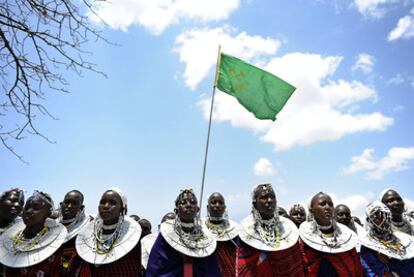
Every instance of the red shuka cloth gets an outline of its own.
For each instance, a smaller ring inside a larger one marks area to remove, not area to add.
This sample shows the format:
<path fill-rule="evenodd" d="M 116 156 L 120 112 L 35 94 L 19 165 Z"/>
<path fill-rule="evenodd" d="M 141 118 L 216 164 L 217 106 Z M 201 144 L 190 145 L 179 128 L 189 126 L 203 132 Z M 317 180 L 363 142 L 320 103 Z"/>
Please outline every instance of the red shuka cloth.
<path fill-rule="evenodd" d="M 218 241 L 216 250 L 217 256 L 219 260 L 219 266 L 222 277 L 234 277 L 235 275 L 236 268 L 237 250 L 235 243 L 231 240 L 227 241 Z"/>
<path fill-rule="evenodd" d="M 248 245 L 240 241 L 237 250 L 238 259 L 237 260 L 237 271 L 236 276 L 243 277 L 265 276 L 268 277 L 305 277 L 305 268 L 302 251 L 299 242 L 287 249 L 273 252 L 267 251 L 261 251 L 251 247 Z"/>
<path fill-rule="evenodd" d="M 346 252 L 333 254 L 329 253 L 321 252 L 304 245 L 304 251 L 306 264 L 308 269 L 307 274 L 308 277 L 317 277 L 319 273 L 319 268 L 321 264 L 322 260 L 326 260 L 337 272 L 338 276 L 345 277 L 362 277 L 363 275 L 362 269 L 359 256 L 356 251 L 355 248 Z"/>
<path fill-rule="evenodd" d="M 139 242 L 132 250 L 123 257 L 116 261 L 111 263 L 102 265 L 96 266 L 92 264 L 84 263 L 79 276 L 82 277 L 88 277 L 95 276 L 93 277 L 113 276 L 117 276 L 130 277 L 128 276 L 141 277 L 142 275 L 141 268 L 141 246 Z"/>
<path fill-rule="evenodd" d="M 60 276 L 59 271 L 57 270 L 60 266 L 61 256 L 61 252 L 57 251 L 56 253 L 52 255 L 42 262 L 38 264 L 29 267 L 23 268 L 11 268 L 4 266 L 3 271 L 0 275 L 4 276 L 17 277 L 35 277 L 39 276 L 50 277 L 56 277 Z"/>

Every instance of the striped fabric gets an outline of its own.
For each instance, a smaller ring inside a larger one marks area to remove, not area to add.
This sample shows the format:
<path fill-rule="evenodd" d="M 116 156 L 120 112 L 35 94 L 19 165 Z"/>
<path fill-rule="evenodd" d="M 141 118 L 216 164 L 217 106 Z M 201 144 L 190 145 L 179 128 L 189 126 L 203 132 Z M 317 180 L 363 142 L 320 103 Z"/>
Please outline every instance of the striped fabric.
<path fill-rule="evenodd" d="M 228 241 L 218 241 L 216 251 L 219 262 L 220 271 L 222 276 L 223 277 L 234 277 L 235 275 L 236 259 L 237 257 L 236 246 L 231 239 Z"/>
<path fill-rule="evenodd" d="M 284 250 L 272 252 L 261 251 L 251 247 L 239 240 L 237 251 L 238 258 L 237 261 L 237 271 L 236 276 L 243 277 L 263 276 L 270 277 L 305 277 L 305 269 L 303 257 L 299 241 L 293 246 Z"/>
<path fill-rule="evenodd" d="M 334 254 L 327 253 L 318 251 L 309 247 L 304 244 L 304 249 L 305 259 L 307 266 L 307 277 L 328 276 L 333 276 L 332 274 L 323 272 L 323 270 L 331 271 L 332 269 L 336 271 L 337 276 L 344 277 L 362 277 L 363 275 L 362 269 L 359 257 L 355 249 L 355 248 L 346 252 Z M 326 266 L 326 262 L 328 262 L 330 266 Z M 322 270 L 321 265 L 325 265 Z"/>

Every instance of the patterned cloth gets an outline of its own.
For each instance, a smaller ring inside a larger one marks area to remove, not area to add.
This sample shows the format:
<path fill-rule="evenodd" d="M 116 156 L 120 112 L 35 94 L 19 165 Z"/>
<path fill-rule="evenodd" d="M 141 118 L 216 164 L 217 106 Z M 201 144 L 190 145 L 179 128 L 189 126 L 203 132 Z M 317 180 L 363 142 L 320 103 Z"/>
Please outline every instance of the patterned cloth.
<path fill-rule="evenodd" d="M 78 255 L 76 251 L 75 244 L 76 236 L 62 245 L 56 252 L 56 254 L 59 258 L 59 265 L 55 269 L 59 276 L 78 276 L 83 262 L 81 258 Z"/>
<path fill-rule="evenodd" d="M 40 263 L 39 264 L 24 268 L 11 268 L 3 266 L 2 276 L 13 277 L 40 277 L 38 276 L 47 277 L 60 277 L 60 274 L 58 270 L 60 263 L 61 254 L 57 252 L 51 256 L 47 259 Z"/>
<path fill-rule="evenodd" d="M 387 276 L 414 277 L 414 258 L 406 260 L 401 260 L 389 258 L 370 249 L 363 246 L 362 245 L 360 255 L 361 263 L 363 268 L 364 276 L 371 277 L 389 277 Z"/>
<path fill-rule="evenodd" d="M 235 276 L 235 272 L 237 255 L 237 249 L 235 244 L 232 239 L 228 241 L 218 241 L 216 251 L 219 262 L 219 265 L 220 271 L 223 277 L 233 277 Z"/>
<path fill-rule="evenodd" d="M 253 277 L 257 276 L 276 277 L 301 277 L 305 276 L 305 269 L 302 251 L 299 242 L 298 242 L 293 246 L 285 250 L 271 252 L 261 251 L 251 247 L 240 240 L 239 239 L 237 250 L 238 259 L 237 260 L 237 266 L 238 276 L 243 277 Z"/>
<path fill-rule="evenodd" d="M 312 277 L 322 276 L 325 277 L 332 277 L 336 276 L 345 277 L 363 277 L 362 269 L 358 254 L 355 249 L 350 250 L 345 252 L 333 254 L 324 252 L 318 251 L 306 245 L 303 246 L 305 256 L 305 260 L 307 265 L 307 275 L 305 276 Z"/>
<path fill-rule="evenodd" d="M 184 259 L 184 255 L 179 252 L 170 246 L 160 233 L 154 244 L 150 254 L 146 273 L 146 277 L 183 277 Z M 196 258 L 186 257 L 187 261 L 191 260 L 192 263 L 193 277 L 220 277 L 221 275 L 219 269 L 216 253 L 215 252 L 211 255 L 203 258 Z"/>
<path fill-rule="evenodd" d="M 84 263 L 79 276 L 82 277 L 105 277 L 113 276 L 134 277 L 142 277 L 141 266 L 141 246 L 139 242 L 130 252 L 123 257 L 116 261 L 111 263 L 97 266 L 90 264 Z"/>

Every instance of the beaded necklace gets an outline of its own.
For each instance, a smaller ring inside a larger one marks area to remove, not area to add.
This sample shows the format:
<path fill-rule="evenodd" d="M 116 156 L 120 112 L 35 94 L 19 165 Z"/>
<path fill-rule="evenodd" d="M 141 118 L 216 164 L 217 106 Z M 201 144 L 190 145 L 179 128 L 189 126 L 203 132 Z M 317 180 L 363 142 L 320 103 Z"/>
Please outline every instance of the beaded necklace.
<path fill-rule="evenodd" d="M 338 239 L 340 233 L 340 229 L 338 227 L 335 222 L 330 222 L 332 223 L 328 226 L 322 226 L 317 223 L 315 219 L 313 219 L 314 228 L 313 226 L 314 231 L 321 239 L 324 244 L 330 248 L 338 248 L 342 245 L 341 244 Z M 328 229 L 333 228 L 333 232 L 331 233 L 326 234 L 321 231 L 324 230 L 330 230 Z"/>
<path fill-rule="evenodd" d="M 283 227 L 279 220 L 279 216 L 275 214 L 274 217 L 269 220 L 264 220 L 261 216 L 257 209 L 253 208 L 253 216 L 255 223 L 254 229 L 259 235 L 260 240 L 265 244 L 272 247 L 276 248 L 280 246 L 280 235 L 283 231 Z"/>
<path fill-rule="evenodd" d="M 403 245 L 402 245 L 400 241 L 395 235 L 391 234 L 391 238 L 388 240 L 378 238 L 378 236 L 373 235 L 372 232 L 370 232 L 368 233 L 368 237 L 370 240 L 374 240 L 378 242 L 382 245 L 387 249 L 392 252 L 398 254 L 396 255 L 404 256 L 406 253 L 406 247 Z"/>
<path fill-rule="evenodd" d="M 211 220 L 213 218 L 208 218 L 206 222 L 206 225 L 211 232 L 218 235 L 218 236 L 222 236 L 224 234 L 228 232 L 228 229 L 230 225 L 228 221 L 229 220 L 223 220 L 221 223 L 217 224 L 212 223 Z"/>
<path fill-rule="evenodd" d="M 18 232 L 12 239 L 12 244 L 11 249 L 15 254 L 29 251 L 35 247 L 44 236 L 46 234 L 49 232 L 49 228 L 47 226 L 43 226 L 45 227 L 32 238 L 30 239 L 25 239 L 24 237 L 23 230 Z"/>
<path fill-rule="evenodd" d="M 193 226 L 194 228 L 192 231 L 188 232 L 182 230 L 183 226 L 185 229 L 185 223 L 181 222 L 179 218 L 178 217 L 175 221 L 174 225 L 174 229 L 179 238 L 180 242 L 184 244 L 187 248 L 192 249 L 201 249 L 205 247 L 205 242 L 206 238 L 202 230 L 202 226 L 198 223 L 198 219 L 195 219 L 195 222 Z"/>
<path fill-rule="evenodd" d="M 120 236 L 120 231 L 122 224 L 123 220 L 123 216 L 120 216 L 119 220 L 114 229 L 115 229 L 113 233 L 108 235 L 104 235 L 103 232 L 104 229 L 102 220 L 97 220 L 96 224 L 94 226 L 94 236 L 96 243 L 95 251 L 99 254 L 107 254 L 111 252 L 114 247 Z"/>

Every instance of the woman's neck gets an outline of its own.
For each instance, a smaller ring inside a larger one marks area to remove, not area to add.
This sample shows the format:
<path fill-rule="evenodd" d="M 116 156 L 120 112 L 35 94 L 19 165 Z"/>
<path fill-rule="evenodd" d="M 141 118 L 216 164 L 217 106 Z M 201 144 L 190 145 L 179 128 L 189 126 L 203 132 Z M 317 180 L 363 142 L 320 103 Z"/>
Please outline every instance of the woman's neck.
<path fill-rule="evenodd" d="M 118 226 L 117 226 L 119 222 L 119 218 L 116 218 L 116 219 L 109 221 L 103 221 L 102 232 L 104 234 L 111 234 L 116 230 Z"/>
<path fill-rule="evenodd" d="M 193 231 L 195 227 L 194 219 L 190 220 L 181 219 L 180 217 L 181 224 L 181 228 L 184 232 L 188 233 Z"/>
<path fill-rule="evenodd" d="M 392 221 L 397 222 L 401 222 L 403 221 L 403 217 L 402 214 L 393 214 L 392 217 Z"/>
<path fill-rule="evenodd" d="M 30 226 L 26 226 L 26 227 L 23 232 L 24 238 L 29 239 L 34 238 L 44 227 L 44 222 L 42 222 L 42 223 Z"/>
<path fill-rule="evenodd" d="M 210 216 L 209 218 L 209 222 L 213 224 L 218 225 L 222 224 L 224 220 L 222 216 L 218 217 Z"/>
<path fill-rule="evenodd" d="M 333 233 L 334 229 L 332 222 L 332 219 L 328 225 L 319 223 L 316 219 L 317 226 L 318 224 L 318 229 L 324 234 L 329 234 Z"/>
<path fill-rule="evenodd" d="M 272 214 L 273 215 L 265 214 L 260 213 L 260 215 L 263 221 L 264 220 L 269 220 L 273 218 L 275 216 Z"/>

